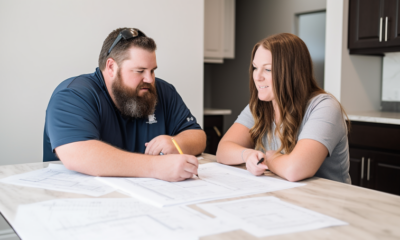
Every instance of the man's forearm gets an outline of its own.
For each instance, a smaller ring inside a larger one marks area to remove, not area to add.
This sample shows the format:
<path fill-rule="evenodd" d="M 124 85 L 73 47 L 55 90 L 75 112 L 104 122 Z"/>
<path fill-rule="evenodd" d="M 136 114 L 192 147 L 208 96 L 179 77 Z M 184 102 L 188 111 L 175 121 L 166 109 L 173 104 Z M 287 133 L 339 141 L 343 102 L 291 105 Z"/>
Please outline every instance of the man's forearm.
<path fill-rule="evenodd" d="M 175 136 L 174 137 L 174 138 L 177 142 L 182 150 L 184 154 L 196 155 L 201 154 L 204 150 L 206 146 L 206 135 L 204 131 L 202 130 L 187 130 L 182 132 Z"/>
<path fill-rule="evenodd" d="M 96 140 L 90 140 L 86 141 L 76 142 L 60 146 L 61 147 L 56 148 L 56 152 L 62 162 L 68 169 L 95 176 L 110 176 L 133 177 L 154 177 L 153 168 L 154 170 L 155 161 L 154 156 L 132 153 L 121 150 L 103 142 Z"/>

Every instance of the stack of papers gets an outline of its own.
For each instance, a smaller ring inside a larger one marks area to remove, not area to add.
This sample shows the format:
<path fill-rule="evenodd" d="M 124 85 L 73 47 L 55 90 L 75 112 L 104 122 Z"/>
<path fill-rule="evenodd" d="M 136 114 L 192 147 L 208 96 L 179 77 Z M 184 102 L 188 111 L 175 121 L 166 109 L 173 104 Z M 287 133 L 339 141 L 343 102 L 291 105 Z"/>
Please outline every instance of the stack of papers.
<path fill-rule="evenodd" d="M 187 207 L 158 208 L 133 199 L 64 199 L 48 201 L 19 206 L 13 227 L 22 239 L 31 240 L 50 240 L 54 239 L 65 240 L 74 239 L 78 240 L 89 239 L 105 240 L 110 239 L 128 239 L 143 240 L 162 239 L 185 240 L 198 239 L 199 237 L 241 229 L 257 237 L 261 237 L 299 232 L 333 226 L 347 225 L 347 223 L 282 201 L 274 197 L 260 197 L 217 203 L 197 205 L 217 218 L 211 218 Z"/>
<path fill-rule="evenodd" d="M 189 208 L 185 207 L 176 207 L 161 209 L 130 198 L 122 199 L 108 199 L 102 198 L 92 199 L 63 199 L 48 201 L 20 206 L 18 209 L 16 219 L 13 227 L 22 239 L 31 240 L 85 240 L 89 239 L 104 240 L 114 239 L 123 240 L 151 240 L 156 239 L 189 240 L 212 234 L 216 234 L 236 229 L 225 224 L 220 223 L 218 219 L 213 219 Z"/>
<path fill-rule="evenodd" d="M 141 239 L 145 240 L 160 239 L 197 239 L 202 236 L 221 233 L 238 229 L 242 229 L 255 236 L 260 237 L 310 230 L 332 226 L 346 225 L 347 223 L 282 201 L 274 197 L 263 197 L 209 204 L 201 204 L 197 206 L 217 217 L 212 218 L 184 206 L 174 206 L 180 205 L 280 190 L 301 186 L 306 184 L 294 183 L 266 176 L 255 176 L 245 170 L 216 163 L 201 164 L 198 170 L 199 178 L 195 177 L 181 182 L 170 182 L 149 178 L 116 178 L 94 177 L 68 170 L 63 165 L 51 164 L 47 168 L 13 176 L 0 180 L 1 182 L 25 186 L 85 194 L 97 197 L 118 189 L 136 198 L 114 199 L 97 198 L 83 199 L 61 199 L 19 206 L 15 222 L 13 226 L 19 235 L 24 239 L 30 240 L 71 239 Z"/>
<path fill-rule="evenodd" d="M 245 170 L 216 163 L 199 164 L 198 172 L 199 178 L 194 178 L 179 182 L 168 182 L 151 178 L 125 178 L 103 177 L 97 177 L 98 180 L 133 197 L 158 207 L 162 207 L 191 204 L 204 201 L 242 196 L 247 195 L 274 191 L 296 187 L 305 185 L 306 184 L 294 183 L 266 176 L 255 176 Z"/>
<path fill-rule="evenodd" d="M 0 182 L 22 186 L 40 188 L 58 191 L 71 192 L 73 193 L 84 194 L 91 196 L 97 197 L 114 191 L 114 188 L 96 181 L 94 177 L 66 169 L 63 165 L 57 164 L 50 164 L 47 168 L 37 170 L 21 174 L 11 176 L 0 180 Z"/>
<path fill-rule="evenodd" d="M 242 229 L 255 236 L 260 237 L 291 233 L 318 229 L 333 226 L 347 225 L 347 223 L 319 213 L 284 202 L 275 197 L 260 197 L 219 203 L 209 204 L 201 204 L 197 206 L 212 214 L 223 221 L 227 221 L 232 225 Z"/>

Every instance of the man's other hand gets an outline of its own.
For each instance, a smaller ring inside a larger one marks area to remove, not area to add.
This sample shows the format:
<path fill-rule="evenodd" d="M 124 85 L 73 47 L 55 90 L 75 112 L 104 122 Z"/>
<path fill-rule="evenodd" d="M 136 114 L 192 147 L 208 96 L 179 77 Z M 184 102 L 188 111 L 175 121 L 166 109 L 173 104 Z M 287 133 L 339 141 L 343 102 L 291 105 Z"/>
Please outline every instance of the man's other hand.
<path fill-rule="evenodd" d="M 145 144 L 146 147 L 145 154 L 152 155 L 160 155 L 161 152 L 163 154 L 161 155 L 174 154 L 179 154 L 178 150 L 176 148 L 171 139 L 173 137 L 166 135 L 161 135 L 154 138 L 149 142 Z"/>

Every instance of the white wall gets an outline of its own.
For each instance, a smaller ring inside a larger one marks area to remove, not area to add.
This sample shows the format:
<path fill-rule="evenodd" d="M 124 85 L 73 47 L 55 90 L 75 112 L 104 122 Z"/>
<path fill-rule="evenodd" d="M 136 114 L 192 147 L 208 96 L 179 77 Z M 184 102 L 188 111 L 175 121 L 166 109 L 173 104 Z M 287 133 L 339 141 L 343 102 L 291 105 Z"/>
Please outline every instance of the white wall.
<path fill-rule="evenodd" d="M 1 68 L 0 75 L 1 86 L 0 105 L 1 114 L 0 125 L 0 165 L 42 161 L 42 147 L 45 110 L 50 97 L 55 87 L 63 80 L 80 74 L 94 72 L 103 41 L 111 31 L 119 27 L 137 27 L 156 40 L 158 47 L 157 54 L 158 68 L 155 75 L 166 80 L 175 86 L 192 112 L 201 124 L 203 120 L 203 47 L 204 4 L 202 0 L 115 0 L 111 1 L 99 0 L 73 0 L 63 1 L 41 0 L 0 0 L 0 64 Z"/>
<path fill-rule="evenodd" d="M 342 104 L 347 112 L 353 113 L 363 111 L 380 111 L 380 103 L 382 68 L 382 57 L 351 55 L 348 52 L 347 44 L 348 34 L 348 12 L 349 0 L 327 0 L 326 35 L 325 70 L 325 90 L 333 94 Z"/>

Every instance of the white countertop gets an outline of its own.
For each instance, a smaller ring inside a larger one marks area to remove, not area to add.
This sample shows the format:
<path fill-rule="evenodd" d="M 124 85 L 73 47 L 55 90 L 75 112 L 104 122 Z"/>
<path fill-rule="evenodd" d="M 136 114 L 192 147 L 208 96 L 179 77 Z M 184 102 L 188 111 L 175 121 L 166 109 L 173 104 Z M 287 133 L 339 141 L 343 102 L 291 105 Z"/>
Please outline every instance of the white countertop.
<path fill-rule="evenodd" d="M 204 108 L 204 115 L 229 115 L 233 112 L 229 109 L 220 109 L 208 108 Z"/>
<path fill-rule="evenodd" d="M 400 125 L 400 112 L 391 112 L 371 111 L 367 111 L 363 112 L 347 112 L 349 119 L 353 121 L 358 121 L 367 122 L 378 123 L 389 124 Z"/>

